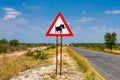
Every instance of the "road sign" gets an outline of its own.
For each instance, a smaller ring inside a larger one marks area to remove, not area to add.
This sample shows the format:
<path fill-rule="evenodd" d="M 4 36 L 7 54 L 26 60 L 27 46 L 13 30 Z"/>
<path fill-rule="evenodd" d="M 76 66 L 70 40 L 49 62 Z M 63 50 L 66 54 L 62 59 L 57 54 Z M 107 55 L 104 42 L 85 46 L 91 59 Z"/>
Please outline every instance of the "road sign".
<path fill-rule="evenodd" d="M 60 42 L 60 77 L 62 74 L 62 37 L 65 36 L 73 36 L 73 35 L 72 31 L 71 31 L 69 26 L 60 12 L 58 14 L 51 25 L 46 34 L 46 36 L 56 36 L 56 77 L 58 73 L 57 72 L 58 58 L 58 37 L 60 36 L 61 37 Z"/>
<path fill-rule="evenodd" d="M 72 31 L 71 31 L 69 26 L 60 12 L 58 14 L 51 25 L 46 34 L 46 36 L 73 36 L 73 35 Z"/>

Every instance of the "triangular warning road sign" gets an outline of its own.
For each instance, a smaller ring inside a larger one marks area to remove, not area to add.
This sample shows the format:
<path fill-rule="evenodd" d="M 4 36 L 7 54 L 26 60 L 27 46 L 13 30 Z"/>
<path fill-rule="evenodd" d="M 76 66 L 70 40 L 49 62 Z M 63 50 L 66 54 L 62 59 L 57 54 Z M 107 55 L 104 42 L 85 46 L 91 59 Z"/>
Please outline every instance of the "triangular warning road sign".
<path fill-rule="evenodd" d="M 69 26 L 60 12 L 58 14 L 51 25 L 46 34 L 46 36 L 73 36 L 73 35 L 72 31 L 71 31 Z"/>

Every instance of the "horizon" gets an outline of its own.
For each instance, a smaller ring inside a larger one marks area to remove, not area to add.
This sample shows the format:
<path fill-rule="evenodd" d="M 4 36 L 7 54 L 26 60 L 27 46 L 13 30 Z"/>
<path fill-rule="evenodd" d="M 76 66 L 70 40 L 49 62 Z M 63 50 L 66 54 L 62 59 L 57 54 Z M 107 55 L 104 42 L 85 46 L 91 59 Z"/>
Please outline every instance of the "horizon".
<path fill-rule="evenodd" d="M 69 25 L 74 35 L 73 37 L 63 37 L 63 42 L 64 44 L 73 43 L 104 43 L 104 36 L 106 32 L 115 32 L 117 35 L 117 43 L 120 43 L 120 23 L 119 25 L 120 17 L 120 5 L 119 7 L 120 1 L 116 0 L 111 0 L 107 1 L 101 0 L 100 1 L 96 0 L 91 1 L 87 0 L 65 0 L 67 1 L 61 0 L 34 0 L 36 1 L 30 0 L 9 0 L 11 1 L 5 0 L 1 0 L 0 7 L 0 39 L 2 39 L 4 38 L 8 40 L 17 39 L 22 43 L 55 43 L 56 41 L 56 37 L 46 37 L 45 35 L 51 24 L 55 18 L 58 13 L 60 11 Z"/>

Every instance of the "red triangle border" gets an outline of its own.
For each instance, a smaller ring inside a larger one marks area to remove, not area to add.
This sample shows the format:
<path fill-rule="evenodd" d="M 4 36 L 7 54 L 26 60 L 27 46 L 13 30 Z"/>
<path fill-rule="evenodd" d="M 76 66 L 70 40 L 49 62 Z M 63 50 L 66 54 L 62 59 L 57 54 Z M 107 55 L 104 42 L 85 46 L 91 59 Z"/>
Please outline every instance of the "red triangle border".
<path fill-rule="evenodd" d="M 46 36 L 73 36 L 73 34 L 69 26 L 62 15 L 63 14 L 59 12 L 58 14 L 51 25 L 46 34 Z M 70 34 L 50 34 L 50 32 L 54 26 L 59 17 L 61 17 L 62 20 L 67 29 Z"/>

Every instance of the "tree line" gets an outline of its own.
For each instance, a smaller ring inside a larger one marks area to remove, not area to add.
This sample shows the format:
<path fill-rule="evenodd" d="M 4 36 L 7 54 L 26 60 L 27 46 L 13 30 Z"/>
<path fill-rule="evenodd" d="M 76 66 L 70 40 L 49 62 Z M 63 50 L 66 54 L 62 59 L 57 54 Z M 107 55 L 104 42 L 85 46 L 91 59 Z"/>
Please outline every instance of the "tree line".
<path fill-rule="evenodd" d="M 115 32 L 111 33 L 107 32 L 104 36 L 104 38 L 105 42 L 103 43 L 71 43 L 70 45 L 77 47 L 80 47 L 87 48 L 100 51 L 104 51 L 104 49 L 107 49 L 112 50 L 114 48 L 115 49 L 119 49 L 120 51 L 120 44 L 117 43 L 117 34 Z"/>
<path fill-rule="evenodd" d="M 4 45 L 9 43 L 11 46 L 18 46 L 19 42 L 17 39 L 15 39 L 8 41 L 6 39 L 2 39 L 1 41 L 0 39 L 0 45 L 3 45 L 4 43 Z"/>
<path fill-rule="evenodd" d="M 28 49 L 26 48 L 38 47 L 43 46 L 51 46 L 54 44 L 50 43 L 22 43 L 17 39 L 13 39 L 9 41 L 6 39 L 4 38 L 0 40 L 0 54 L 3 53 L 10 53 L 15 51 L 26 50 Z M 48 47 L 48 48 L 49 48 L 50 47 Z"/>
<path fill-rule="evenodd" d="M 19 45 L 19 40 L 15 39 L 9 41 L 6 39 L 1 39 L 0 42 L 0 53 L 10 53 L 15 51 L 24 50 L 26 49 L 26 47 L 22 45 Z"/>

